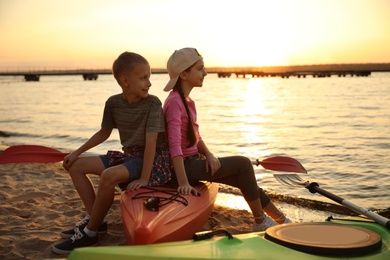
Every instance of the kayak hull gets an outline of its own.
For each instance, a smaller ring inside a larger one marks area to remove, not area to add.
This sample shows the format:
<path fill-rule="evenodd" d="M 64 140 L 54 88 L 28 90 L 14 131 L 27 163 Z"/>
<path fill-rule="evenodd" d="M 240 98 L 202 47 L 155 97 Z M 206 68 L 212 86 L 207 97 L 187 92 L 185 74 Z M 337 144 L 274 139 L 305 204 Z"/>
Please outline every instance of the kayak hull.
<path fill-rule="evenodd" d="M 200 182 L 193 186 L 200 192 L 200 196 L 190 195 L 177 195 L 177 187 L 163 187 L 143 188 L 129 192 L 123 193 L 121 197 L 121 206 L 122 220 L 127 245 L 139 245 L 186 240 L 191 239 L 193 234 L 201 230 L 211 214 L 218 192 L 218 183 Z M 145 206 L 145 201 L 149 198 L 158 198 L 165 202 L 166 198 L 168 204 L 158 207 L 158 211 L 152 211 Z M 175 198 L 170 201 L 169 198 Z"/>
<path fill-rule="evenodd" d="M 339 256 L 335 255 L 331 256 L 306 253 L 286 247 L 265 238 L 265 232 L 257 232 L 235 235 L 232 240 L 227 237 L 215 237 L 207 240 L 197 241 L 184 241 L 165 243 L 150 245 L 85 248 L 75 249 L 68 259 L 151 259 L 256 259 L 280 259 L 289 258 L 289 260 L 338 259 L 390 259 L 390 230 L 376 223 L 363 221 L 339 220 L 330 220 L 329 222 L 335 225 L 342 227 L 346 225 L 355 226 L 373 231 L 381 236 L 382 239 L 380 248 L 368 254 L 363 254 L 343 256 Z"/>

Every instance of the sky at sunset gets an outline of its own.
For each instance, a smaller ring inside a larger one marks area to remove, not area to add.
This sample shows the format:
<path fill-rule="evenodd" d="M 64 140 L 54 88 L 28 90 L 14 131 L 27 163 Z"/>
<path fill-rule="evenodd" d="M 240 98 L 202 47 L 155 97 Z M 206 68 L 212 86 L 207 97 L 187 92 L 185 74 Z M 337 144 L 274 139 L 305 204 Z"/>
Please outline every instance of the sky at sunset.
<path fill-rule="evenodd" d="M 196 47 L 204 57 L 206 66 L 212 67 L 245 66 L 300 65 L 340 63 L 390 63 L 390 0 L 246 0 L 236 1 L 214 0 L 112 0 L 108 1 L 88 0 L 0 0 L 0 69 L 27 67 L 44 68 L 110 68 L 113 61 L 122 51 L 131 51 L 139 53 L 148 59 L 152 68 L 165 68 L 167 59 L 174 50 L 184 47 Z"/>

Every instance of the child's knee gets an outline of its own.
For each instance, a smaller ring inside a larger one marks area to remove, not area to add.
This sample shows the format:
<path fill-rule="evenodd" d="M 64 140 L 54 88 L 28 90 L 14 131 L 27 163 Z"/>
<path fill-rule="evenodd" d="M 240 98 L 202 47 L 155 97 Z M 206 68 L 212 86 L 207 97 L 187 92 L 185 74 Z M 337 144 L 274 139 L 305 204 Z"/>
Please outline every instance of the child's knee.
<path fill-rule="evenodd" d="M 82 173 L 82 169 L 86 168 L 81 165 L 79 160 L 76 160 L 69 168 L 68 170 L 67 170 L 70 175 L 73 176 L 78 175 Z"/>
<path fill-rule="evenodd" d="M 100 176 L 100 181 L 99 185 L 104 185 L 113 186 L 117 185 L 120 181 L 118 177 L 118 173 L 115 169 L 111 168 L 108 168 L 103 171 Z"/>

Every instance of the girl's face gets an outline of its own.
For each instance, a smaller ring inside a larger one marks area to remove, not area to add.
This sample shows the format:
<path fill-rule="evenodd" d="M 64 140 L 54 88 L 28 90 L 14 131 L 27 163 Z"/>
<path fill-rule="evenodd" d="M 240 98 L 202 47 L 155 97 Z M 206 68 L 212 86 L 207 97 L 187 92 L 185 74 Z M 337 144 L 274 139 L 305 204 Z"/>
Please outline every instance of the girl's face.
<path fill-rule="evenodd" d="M 146 98 L 149 94 L 149 89 L 152 85 L 150 81 L 151 72 L 149 64 L 140 63 L 135 65 L 132 70 L 125 75 L 123 77 L 124 84 L 123 88 L 123 92 L 128 102 L 136 102 L 143 98 Z"/>
<path fill-rule="evenodd" d="M 186 84 L 187 84 L 192 87 L 202 87 L 204 78 L 207 74 L 206 69 L 205 71 L 203 59 L 201 59 L 192 66 L 189 71 L 184 71 L 182 74 L 182 78 Z"/>

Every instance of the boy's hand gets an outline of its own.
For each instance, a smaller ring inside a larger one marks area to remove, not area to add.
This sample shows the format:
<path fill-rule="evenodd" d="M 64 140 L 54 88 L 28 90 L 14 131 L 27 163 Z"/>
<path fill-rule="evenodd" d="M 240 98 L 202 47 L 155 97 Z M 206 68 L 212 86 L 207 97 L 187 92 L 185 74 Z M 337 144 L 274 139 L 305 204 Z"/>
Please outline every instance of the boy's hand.
<path fill-rule="evenodd" d="M 69 169 L 72 165 L 78 158 L 78 156 L 73 154 L 74 153 L 72 153 L 68 154 L 68 155 L 64 157 L 63 162 L 63 166 L 68 172 L 69 170 Z"/>

